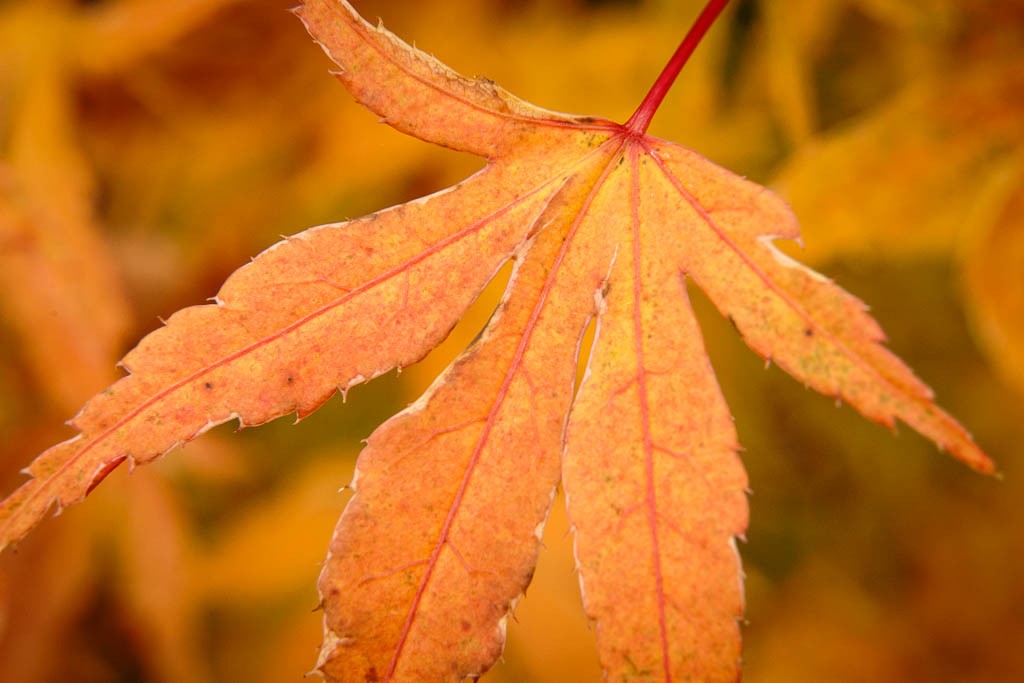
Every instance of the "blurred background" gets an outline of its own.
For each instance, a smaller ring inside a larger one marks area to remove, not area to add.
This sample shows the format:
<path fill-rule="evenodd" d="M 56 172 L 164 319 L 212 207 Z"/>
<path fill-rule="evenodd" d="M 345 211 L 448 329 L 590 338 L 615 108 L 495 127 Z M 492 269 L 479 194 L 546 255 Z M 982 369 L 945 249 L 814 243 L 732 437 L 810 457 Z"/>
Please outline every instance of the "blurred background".
<path fill-rule="evenodd" d="M 651 133 L 675 140 L 785 195 L 801 218 L 805 245 L 786 248 L 869 303 L 899 353 L 1000 464 L 1002 480 L 975 475 L 905 428 L 894 435 L 764 366 L 698 296 L 710 354 L 737 421 L 751 483 L 752 523 L 742 550 L 746 569 L 745 680 L 755 683 L 895 681 L 1004 682 L 1024 678 L 1024 399 L 1024 3 L 1019 0 L 733 0 L 655 118 Z M 174 310 L 212 297 L 226 276 L 281 235 L 356 216 L 445 187 L 479 168 L 480 161 L 402 137 L 353 103 L 282 0 L 0 0 L 0 491 L 13 491 L 31 457 L 72 432 L 62 425 L 86 399 L 118 377 L 115 361 Z M 82 505 L 67 510 L 0 558 L 0 682 L 295 682 L 314 665 L 320 634 L 315 581 L 363 437 L 416 397 L 480 328 L 501 292 L 492 288 L 442 347 L 419 365 L 351 390 L 296 426 L 288 419 L 237 433 L 227 424 L 150 467 L 117 472 Z M 704 3 L 680 0 L 362 0 L 356 8 L 467 75 L 484 75 L 542 107 L 626 120 Z M 506 655 L 485 680 L 508 682 L 599 681 L 592 637 L 581 611 L 564 513 L 558 500 L 549 522 L 539 571 L 510 625 Z"/>

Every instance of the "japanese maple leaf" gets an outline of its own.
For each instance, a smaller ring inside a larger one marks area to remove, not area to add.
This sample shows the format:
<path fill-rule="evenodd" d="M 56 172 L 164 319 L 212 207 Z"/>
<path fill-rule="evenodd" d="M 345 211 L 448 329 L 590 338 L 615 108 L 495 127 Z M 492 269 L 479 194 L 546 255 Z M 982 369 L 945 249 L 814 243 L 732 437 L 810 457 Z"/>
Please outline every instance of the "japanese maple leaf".
<path fill-rule="evenodd" d="M 729 317 L 752 349 L 821 393 L 847 402 L 869 418 L 891 426 L 899 418 L 971 466 L 987 473 L 993 465 L 957 423 L 933 404 L 930 391 L 882 345 L 883 334 L 856 298 L 774 250 L 772 239 L 798 237 L 796 221 L 780 198 L 677 145 L 647 136 L 647 126 L 677 74 L 726 1 L 712 0 L 634 115 L 624 124 L 545 111 L 519 100 L 488 81 L 468 79 L 364 21 L 344 0 L 307 0 L 297 14 L 341 70 L 339 77 L 358 100 L 395 128 L 424 140 L 487 158 L 486 168 L 453 188 L 352 221 L 309 229 L 268 249 L 229 278 L 212 304 L 180 310 L 123 360 L 128 375 L 89 402 L 73 422 L 80 435 L 43 453 L 28 469 L 33 478 L 7 498 L 0 512 L 0 545 L 19 539 L 52 507 L 79 501 L 120 462 L 144 463 L 234 417 L 247 427 L 290 413 L 306 416 L 335 392 L 420 359 L 444 338 L 488 281 L 510 258 L 515 265 L 502 302 L 483 332 L 418 401 L 373 432 L 357 464 L 354 495 L 340 521 L 320 580 L 326 635 L 317 669 L 331 680 L 455 680 L 485 671 L 502 652 L 505 619 L 531 577 L 546 515 L 560 477 L 567 493 L 586 610 L 595 623 L 600 659 L 610 679 L 732 681 L 738 676 L 742 596 L 735 540 L 747 526 L 746 483 L 732 421 L 707 359 L 685 289 L 690 279 Z M 596 316 L 597 332 L 578 393 L 574 385 L 582 332 Z"/>

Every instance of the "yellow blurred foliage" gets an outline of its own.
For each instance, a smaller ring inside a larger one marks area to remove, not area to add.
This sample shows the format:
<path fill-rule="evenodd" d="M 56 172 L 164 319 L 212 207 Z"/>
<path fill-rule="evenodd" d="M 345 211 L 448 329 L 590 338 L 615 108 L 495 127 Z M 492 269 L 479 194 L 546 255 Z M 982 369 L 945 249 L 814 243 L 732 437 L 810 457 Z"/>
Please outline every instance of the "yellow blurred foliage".
<path fill-rule="evenodd" d="M 891 436 L 768 371 L 712 316 L 706 316 L 708 347 L 736 416 L 752 482 L 752 528 L 742 549 L 748 569 L 747 681 L 1011 681 L 1024 675 L 1021 558 L 1024 419 L 1024 6 L 1019 0 L 819 0 L 734 0 L 656 117 L 652 130 L 784 192 L 802 220 L 806 249 L 796 250 L 874 306 L 896 349 L 1000 461 L 1006 480 L 993 484 L 942 460 L 918 436 Z M 53 427 L 116 376 L 115 361 L 162 316 L 212 295 L 226 275 L 285 233 L 357 215 L 445 187 L 480 167 L 480 162 L 403 137 L 373 119 L 326 73 L 330 65 L 287 11 L 289 0 L 0 0 L 0 481 L 7 492 L 20 480 L 16 470 L 65 433 Z M 482 327 L 502 290 L 500 276 L 446 343 L 419 366 L 354 391 L 297 426 L 275 424 L 233 436 L 219 429 L 152 468 L 116 477 L 0 559 L 0 681 L 295 681 L 314 664 L 320 629 L 314 583 L 361 439 L 383 418 L 413 400 Z M 691 0 L 428 0 L 406 3 L 366 0 L 357 7 L 463 72 L 483 74 L 540 106 L 625 119 L 639 101 L 702 3 Z M 580 608 L 569 533 L 559 499 L 549 521 L 539 573 L 509 624 L 509 645 L 491 680 L 539 682 L 600 680 L 590 631 Z"/>

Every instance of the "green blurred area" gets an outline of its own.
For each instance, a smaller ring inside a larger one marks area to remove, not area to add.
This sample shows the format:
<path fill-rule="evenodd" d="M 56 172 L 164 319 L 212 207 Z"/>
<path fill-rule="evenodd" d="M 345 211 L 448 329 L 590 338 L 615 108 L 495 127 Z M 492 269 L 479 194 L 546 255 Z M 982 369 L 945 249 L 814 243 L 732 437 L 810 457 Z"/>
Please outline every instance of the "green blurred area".
<path fill-rule="evenodd" d="M 1024 677 L 1024 598 L 1021 446 L 1024 441 L 1024 167 L 1024 4 L 1018 1 L 918 0 L 736 0 L 687 68 L 650 129 L 785 194 L 801 218 L 806 249 L 791 251 L 870 304 L 896 352 L 935 389 L 939 403 L 959 418 L 1000 465 L 1002 480 L 971 473 L 904 427 L 895 436 L 768 368 L 694 290 L 714 366 L 736 419 L 751 480 L 751 527 L 741 548 L 747 573 L 746 675 L 751 683 L 843 681 L 1005 682 Z M 58 425 L 115 377 L 114 362 L 175 309 L 204 302 L 233 270 L 286 233 L 352 217 L 446 187 L 482 163 L 405 137 L 376 122 L 327 74 L 330 64 L 279 0 L 6 0 L 0 7 L 0 483 L 11 491 L 31 457 L 70 433 Z M 353 389 L 295 426 L 287 419 L 236 434 L 224 425 L 153 466 L 119 474 L 0 559 L 0 681 L 295 681 L 314 665 L 321 629 L 314 583 L 362 440 L 385 418 L 407 405 L 480 329 L 501 292 L 495 285 L 440 350 L 418 366 Z M 624 120 L 632 112 L 700 7 L 691 1 L 476 0 L 366 1 L 356 8 L 464 73 L 485 75 L 539 106 Z M 557 499 L 536 578 L 510 624 L 505 658 L 487 677 L 495 681 L 596 681 L 601 679 L 573 572 L 571 537 Z"/>

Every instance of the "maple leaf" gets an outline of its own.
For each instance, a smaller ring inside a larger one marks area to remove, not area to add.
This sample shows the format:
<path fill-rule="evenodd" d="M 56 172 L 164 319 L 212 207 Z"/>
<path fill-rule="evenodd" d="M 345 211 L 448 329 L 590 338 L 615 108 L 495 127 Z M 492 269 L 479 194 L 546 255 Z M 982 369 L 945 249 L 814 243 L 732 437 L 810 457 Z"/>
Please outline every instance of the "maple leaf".
<path fill-rule="evenodd" d="M 502 302 L 480 336 L 415 403 L 374 431 L 358 461 L 352 498 L 338 525 L 319 584 L 325 610 L 325 639 L 317 669 L 331 680 L 454 680 L 485 671 L 502 652 L 505 618 L 529 581 L 555 486 L 564 482 L 587 612 L 595 622 L 601 663 L 610 679 L 733 681 L 738 675 L 742 594 L 735 540 L 747 527 L 746 483 L 732 421 L 709 364 L 687 296 L 687 281 L 695 282 L 734 324 L 751 348 L 812 388 L 848 403 L 871 419 L 890 426 L 901 420 L 980 472 L 994 467 L 959 424 L 933 404 L 930 390 L 882 345 L 883 334 L 859 300 L 775 250 L 771 240 L 799 236 L 794 216 L 778 197 L 680 146 L 646 135 L 648 124 L 683 65 L 726 1 L 712 0 L 628 123 L 559 114 L 532 106 L 484 79 L 467 79 L 363 19 L 343 0 L 307 0 L 297 13 L 341 71 L 338 76 L 358 100 L 396 129 L 433 143 L 487 158 L 486 168 L 451 189 L 356 220 L 313 228 L 274 245 L 230 277 L 212 304 L 180 310 L 121 361 L 129 374 L 90 401 L 71 423 L 81 434 L 44 452 L 29 466 L 30 479 L 0 506 L 0 548 L 23 537 L 50 508 L 79 501 L 121 462 L 144 463 L 234 417 L 245 427 L 291 413 L 307 415 L 336 392 L 421 359 L 445 337 L 500 266 L 513 259 L 513 272 Z M 597 331 L 578 393 L 573 392 L 583 332 L 595 318 Z"/>

